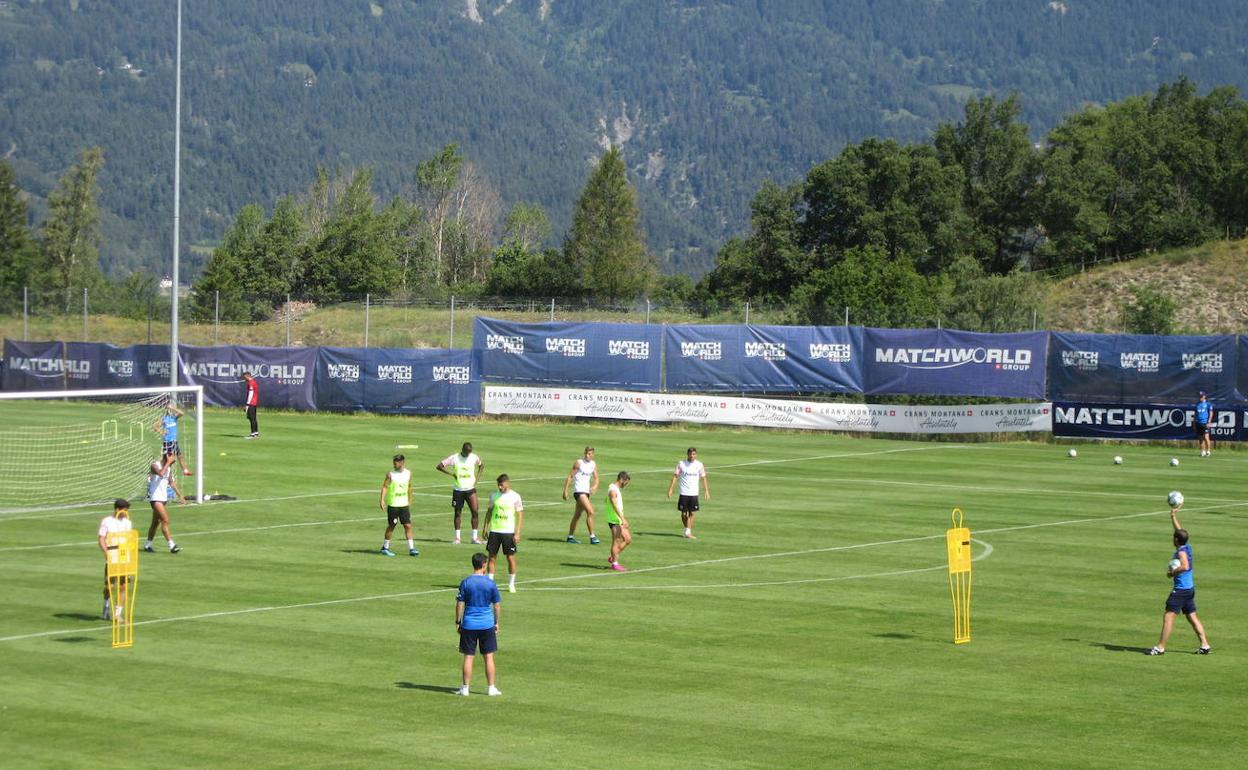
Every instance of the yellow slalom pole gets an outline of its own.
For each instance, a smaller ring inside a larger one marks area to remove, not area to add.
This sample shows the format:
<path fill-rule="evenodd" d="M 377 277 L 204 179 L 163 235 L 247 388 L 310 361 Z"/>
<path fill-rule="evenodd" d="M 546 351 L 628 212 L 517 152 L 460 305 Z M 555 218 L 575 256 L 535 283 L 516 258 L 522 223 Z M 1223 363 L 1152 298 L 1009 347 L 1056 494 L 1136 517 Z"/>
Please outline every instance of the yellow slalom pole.
<path fill-rule="evenodd" d="M 112 648 L 130 647 L 133 643 L 133 616 L 138 584 L 138 533 L 133 530 L 108 534 L 108 551 L 107 572 L 112 610 Z"/>
<path fill-rule="evenodd" d="M 950 590 L 953 603 L 954 629 L 954 644 L 968 643 L 971 638 L 970 607 L 972 578 L 971 535 L 969 528 L 963 526 L 963 511 L 956 507 L 952 512 L 953 528 L 949 529 L 946 536 L 948 556 Z"/>

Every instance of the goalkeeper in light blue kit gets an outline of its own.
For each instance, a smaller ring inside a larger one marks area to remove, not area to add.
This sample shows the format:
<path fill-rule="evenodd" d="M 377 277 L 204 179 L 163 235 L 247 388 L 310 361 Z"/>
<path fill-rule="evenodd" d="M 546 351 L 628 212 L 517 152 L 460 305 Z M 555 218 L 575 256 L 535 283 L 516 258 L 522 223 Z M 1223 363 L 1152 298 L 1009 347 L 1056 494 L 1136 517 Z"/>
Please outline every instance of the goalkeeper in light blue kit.
<path fill-rule="evenodd" d="M 161 456 L 174 455 L 183 475 L 192 475 L 192 471 L 187 467 L 178 441 L 179 427 L 179 419 L 185 414 L 177 406 L 171 397 L 165 413 L 156 422 L 154 426 L 156 433 L 162 437 L 162 449 Z"/>

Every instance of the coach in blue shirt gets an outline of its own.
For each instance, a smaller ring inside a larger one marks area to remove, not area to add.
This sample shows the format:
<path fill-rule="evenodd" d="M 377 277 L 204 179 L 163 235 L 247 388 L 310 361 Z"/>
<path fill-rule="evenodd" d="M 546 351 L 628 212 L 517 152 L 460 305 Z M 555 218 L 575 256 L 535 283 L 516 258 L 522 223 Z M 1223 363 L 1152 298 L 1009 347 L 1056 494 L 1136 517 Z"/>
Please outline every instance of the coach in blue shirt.
<path fill-rule="evenodd" d="M 1166 573 L 1173 581 L 1172 591 L 1167 598 L 1162 629 L 1158 643 L 1147 654 L 1154 656 L 1165 654 L 1167 642 L 1172 630 L 1175 618 L 1180 612 L 1185 616 L 1200 641 L 1196 654 L 1209 654 L 1211 650 L 1205 630 L 1196 613 L 1194 578 L 1194 556 L 1189 542 L 1189 533 L 1181 527 L 1176 514 L 1181 505 L 1171 508 L 1170 515 L 1173 531 L 1174 554 Z"/>
<path fill-rule="evenodd" d="M 457 594 L 455 624 L 460 637 L 459 649 L 464 656 L 462 685 L 456 693 L 462 696 L 468 696 L 474 661 L 478 645 L 485 661 L 488 696 L 502 695 L 495 685 L 495 671 L 494 654 L 497 650 L 497 633 L 499 625 L 501 595 L 494 581 L 484 574 L 488 558 L 486 554 L 478 552 L 472 555 L 471 560 L 474 573 L 462 580 Z"/>
<path fill-rule="evenodd" d="M 1211 456 L 1211 446 L 1210 427 L 1213 416 L 1213 406 L 1207 399 L 1206 392 L 1202 391 L 1199 394 L 1199 400 L 1194 408 L 1195 414 L 1194 426 L 1202 457 Z"/>

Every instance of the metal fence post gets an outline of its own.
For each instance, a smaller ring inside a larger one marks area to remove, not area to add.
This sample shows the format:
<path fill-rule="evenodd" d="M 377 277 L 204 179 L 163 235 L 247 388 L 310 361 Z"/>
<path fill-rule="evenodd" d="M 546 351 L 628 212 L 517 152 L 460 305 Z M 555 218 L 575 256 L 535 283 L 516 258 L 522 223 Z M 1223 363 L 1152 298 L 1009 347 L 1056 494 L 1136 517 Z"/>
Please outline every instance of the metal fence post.
<path fill-rule="evenodd" d="M 153 303 L 153 295 L 149 293 L 149 300 L 147 304 L 147 343 L 150 345 L 152 341 L 152 325 Z"/>
<path fill-rule="evenodd" d="M 286 336 L 286 347 L 291 347 L 291 308 L 290 295 L 286 294 L 285 314 Z"/>
<path fill-rule="evenodd" d="M 450 298 L 450 317 L 449 340 L 448 349 L 454 349 L 455 313 L 455 295 L 452 294 Z"/>
<path fill-rule="evenodd" d="M 28 323 L 29 319 L 28 300 L 28 287 L 24 285 L 23 290 L 23 340 L 28 342 L 29 338 Z"/>
<path fill-rule="evenodd" d="M 651 308 L 651 301 L 648 297 L 646 300 L 646 319 L 645 323 L 648 325 L 650 324 Z"/>
<path fill-rule="evenodd" d="M 745 304 L 745 324 L 749 326 L 750 320 L 750 302 L 747 301 Z"/>
<path fill-rule="evenodd" d="M 371 295 L 370 293 L 366 293 L 364 313 L 364 347 L 369 348 L 370 332 L 370 317 Z"/>
<path fill-rule="evenodd" d="M 1037 327 L 1038 317 L 1038 310 L 1033 308 L 1033 325 L 1032 330 L 1035 331 Z"/>
<path fill-rule="evenodd" d="M 214 291 L 214 346 L 219 344 L 219 326 L 220 322 L 219 317 L 219 290 Z"/>
<path fill-rule="evenodd" d="M 87 287 L 83 287 L 83 334 L 82 338 L 84 342 L 88 340 L 88 311 L 89 291 Z"/>
<path fill-rule="evenodd" d="M 849 325 L 849 310 L 848 306 L 845 306 L 844 311 L 844 324 L 847 328 Z"/>
<path fill-rule="evenodd" d="M 552 297 L 551 299 L 549 320 L 553 323 L 555 319 L 554 320 L 555 310 L 555 299 Z"/>

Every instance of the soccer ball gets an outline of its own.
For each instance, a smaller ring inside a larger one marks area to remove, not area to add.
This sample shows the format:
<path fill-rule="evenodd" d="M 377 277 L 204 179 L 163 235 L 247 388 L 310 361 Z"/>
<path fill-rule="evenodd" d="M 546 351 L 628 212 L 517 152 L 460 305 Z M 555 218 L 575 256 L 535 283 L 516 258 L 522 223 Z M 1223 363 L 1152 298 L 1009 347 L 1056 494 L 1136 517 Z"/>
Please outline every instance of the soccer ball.
<path fill-rule="evenodd" d="M 1179 466 L 1179 462 L 1178 458 L 1171 458 L 1170 463 L 1171 467 L 1177 467 Z"/>
<path fill-rule="evenodd" d="M 1172 559 L 1169 563 L 1168 567 L 1171 574 L 1181 566 L 1181 561 L 1178 559 Z"/>
<path fill-rule="evenodd" d="M 1169 493 L 1167 500 L 1168 504 L 1172 507 L 1178 507 L 1184 503 L 1184 497 L 1182 493 L 1176 490 Z"/>
<path fill-rule="evenodd" d="M 1072 458 L 1076 458 L 1077 456 L 1077 452 L 1075 449 L 1071 448 L 1068 452 L 1068 457 Z"/>
<path fill-rule="evenodd" d="M 1115 456 L 1113 459 L 1114 464 L 1117 465 L 1121 465 L 1123 462 L 1123 458 L 1120 456 Z"/>

